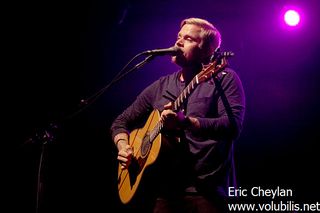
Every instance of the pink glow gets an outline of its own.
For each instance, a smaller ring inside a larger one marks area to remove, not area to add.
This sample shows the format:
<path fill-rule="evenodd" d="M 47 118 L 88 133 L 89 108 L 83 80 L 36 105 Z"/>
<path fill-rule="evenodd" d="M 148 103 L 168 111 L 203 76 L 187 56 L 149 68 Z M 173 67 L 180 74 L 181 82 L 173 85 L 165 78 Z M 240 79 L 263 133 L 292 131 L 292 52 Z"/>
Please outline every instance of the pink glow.
<path fill-rule="evenodd" d="M 284 15 L 284 19 L 287 25 L 291 26 L 295 26 L 298 25 L 299 21 L 300 23 L 300 16 L 297 11 L 293 10 L 289 10 L 287 11 L 286 11 Z"/>

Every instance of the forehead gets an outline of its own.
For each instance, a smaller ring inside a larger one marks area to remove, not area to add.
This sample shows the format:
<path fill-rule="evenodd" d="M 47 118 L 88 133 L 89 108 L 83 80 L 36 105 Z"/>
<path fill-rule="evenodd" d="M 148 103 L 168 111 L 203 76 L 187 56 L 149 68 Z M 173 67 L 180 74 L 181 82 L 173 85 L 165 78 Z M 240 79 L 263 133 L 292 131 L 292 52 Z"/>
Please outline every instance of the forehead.
<path fill-rule="evenodd" d="M 187 24 L 183 25 L 179 32 L 179 35 L 189 35 L 197 37 L 200 37 L 200 35 L 202 31 L 201 27 L 198 26 L 193 24 Z"/>

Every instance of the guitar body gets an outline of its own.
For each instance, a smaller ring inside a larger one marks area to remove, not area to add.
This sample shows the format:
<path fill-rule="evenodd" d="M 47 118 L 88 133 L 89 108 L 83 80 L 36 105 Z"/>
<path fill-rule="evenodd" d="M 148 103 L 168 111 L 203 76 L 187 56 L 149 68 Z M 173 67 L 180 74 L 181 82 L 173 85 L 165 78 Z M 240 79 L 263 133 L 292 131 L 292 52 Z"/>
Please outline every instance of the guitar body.
<path fill-rule="evenodd" d="M 160 115 L 159 111 L 155 109 L 150 114 L 147 121 L 143 127 L 139 129 L 136 129 L 130 133 L 129 141 L 130 145 L 133 149 L 133 153 L 132 157 L 131 162 L 128 169 L 121 169 L 121 165 L 119 163 L 118 172 L 118 190 L 120 199 L 122 203 L 127 204 L 131 200 L 135 193 L 138 187 L 144 172 L 147 167 L 153 163 L 154 163 L 157 158 L 158 157 L 161 145 L 161 133 L 154 134 L 154 129 L 157 129 L 157 125 L 160 120 Z"/>

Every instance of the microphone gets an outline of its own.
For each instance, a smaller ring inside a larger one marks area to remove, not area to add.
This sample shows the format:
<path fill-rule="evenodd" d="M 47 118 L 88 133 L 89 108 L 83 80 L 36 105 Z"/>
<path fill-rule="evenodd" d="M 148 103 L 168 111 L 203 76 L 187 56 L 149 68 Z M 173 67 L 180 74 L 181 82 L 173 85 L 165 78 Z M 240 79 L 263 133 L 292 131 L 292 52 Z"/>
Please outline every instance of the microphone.
<path fill-rule="evenodd" d="M 172 47 L 163 49 L 157 49 L 145 51 L 141 54 L 147 55 L 151 55 L 155 56 L 157 55 L 161 56 L 166 55 L 170 55 L 175 56 L 182 52 L 180 48 L 175 46 Z"/>

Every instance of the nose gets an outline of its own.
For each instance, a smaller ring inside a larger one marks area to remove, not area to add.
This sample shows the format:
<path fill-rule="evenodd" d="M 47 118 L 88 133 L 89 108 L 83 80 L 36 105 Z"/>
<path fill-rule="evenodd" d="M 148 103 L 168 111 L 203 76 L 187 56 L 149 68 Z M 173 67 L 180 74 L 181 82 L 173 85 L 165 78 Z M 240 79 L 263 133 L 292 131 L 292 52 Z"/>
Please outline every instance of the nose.
<path fill-rule="evenodd" d="M 176 46 L 181 47 L 183 47 L 183 39 L 182 38 L 178 38 L 176 42 Z"/>

